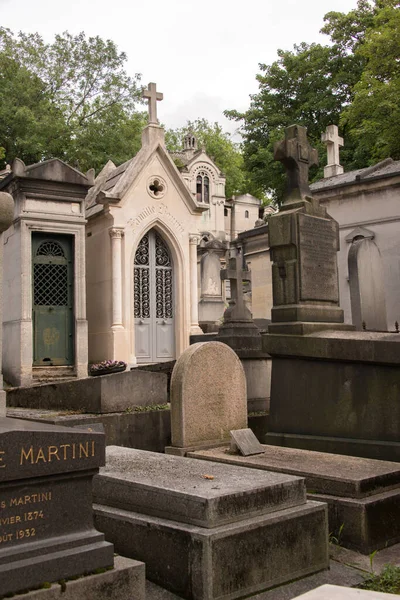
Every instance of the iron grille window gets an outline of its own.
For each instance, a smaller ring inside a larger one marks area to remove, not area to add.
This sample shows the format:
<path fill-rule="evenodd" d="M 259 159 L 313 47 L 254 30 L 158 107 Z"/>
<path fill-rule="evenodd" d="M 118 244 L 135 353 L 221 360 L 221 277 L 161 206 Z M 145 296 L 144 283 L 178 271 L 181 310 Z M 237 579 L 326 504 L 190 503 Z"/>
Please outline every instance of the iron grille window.
<path fill-rule="evenodd" d="M 34 304 L 48 306 L 68 306 L 68 269 L 67 265 L 57 264 L 34 264 Z"/>

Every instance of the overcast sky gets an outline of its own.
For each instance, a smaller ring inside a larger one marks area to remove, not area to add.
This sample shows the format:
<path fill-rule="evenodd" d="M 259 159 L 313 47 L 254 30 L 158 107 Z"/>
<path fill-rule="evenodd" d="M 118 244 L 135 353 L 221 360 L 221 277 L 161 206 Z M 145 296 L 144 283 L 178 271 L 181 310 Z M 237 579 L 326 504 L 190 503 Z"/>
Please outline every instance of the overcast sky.
<path fill-rule="evenodd" d="M 294 43 L 307 42 L 327 43 L 328 37 L 319 34 L 325 14 L 330 11 L 348 12 L 357 6 L 357 0 L 239 0 L 139 0 L 0 0 L 0 24 L 14 31 L 39 32 L 46 41 L 51 41 L 54 34 L 67 30 L 75 34 L 83 30 L 87 35 L 96 35 L 113 40 L 121 51 L 126 51 L 129 60 L 128 69 L 131 74 L 142 73 L 142 83 L 156 82 L 158 90 L 164 93 L 164 101 L 158 104 L 158 118 L 168 127 L 178 127 L 198 117 L 220 122 L 226 130 L 233 131 L 237 125 L 226 120 L 222 114 L 225 109 L 245 110 L 249 104 L 249 95 L 257 92 L 258 87 L 255 78 L 259 63 L 270 63 L 275 60 L 277 48 L 291 49 Z"/>

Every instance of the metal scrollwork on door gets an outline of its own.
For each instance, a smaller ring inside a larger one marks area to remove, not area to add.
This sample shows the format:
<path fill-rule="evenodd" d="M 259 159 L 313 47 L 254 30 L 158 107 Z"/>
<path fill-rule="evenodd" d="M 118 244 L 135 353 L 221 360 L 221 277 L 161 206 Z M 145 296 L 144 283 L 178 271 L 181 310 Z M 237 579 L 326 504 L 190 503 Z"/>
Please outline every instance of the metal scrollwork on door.
<path fill-rule="evenodd" d="M 149 256 L 149 236 L 145 235 L 141 240 L 135 253 L 134 282 L 134 317 L 144 319 L 150 317 L 150 274 L 149 267 L 150 263 Z"/>
<path fill-rule="evenodd" d="M 150 237 L 147 233 L 141 240 L 136 251 L 134 263 L 134 319 L 146 319 L 150 318 L 152 313 L 151 306 L 151 284 L 150 280 L 153 272 L 153 287 L 153 300 L 155 308 L 155 317 L 158 319 L 173 319 L 173 288 L 172 263 L 169 251 L 163 239 L 156 233 L 151 233 L 152 244 L 150 249 Z"/>
<path fill-rule="evenodd" d="M 156 234 L 156 266 L 171 267 L 171 262 L 169 253 L 167 248 L 164 242 L 160 236 Z"/>
<path fill-rule="evenodd" d="M 142 266 L 145 265 L 149 265 L 149 237 L 147 233 L 141 240 L 136 251 L 134 264 Z"/>
<path fill-rule="evenodd" d="M 156 318 L 169 319 L 173 318 L 172 301 L 172 268 L 170 256 L 168 249 L 166 245 L 160 236 L 156 233 L 155 242 L 156 276 Z"/>

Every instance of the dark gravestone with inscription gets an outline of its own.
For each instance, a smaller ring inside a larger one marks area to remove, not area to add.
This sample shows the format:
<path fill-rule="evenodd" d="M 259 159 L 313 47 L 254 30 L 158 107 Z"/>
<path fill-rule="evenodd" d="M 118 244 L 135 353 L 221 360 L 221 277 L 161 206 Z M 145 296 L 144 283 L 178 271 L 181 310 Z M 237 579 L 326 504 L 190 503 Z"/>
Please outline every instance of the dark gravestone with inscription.
<path fill-rule="evenodd" d="M 317 154 L 307 141 L 306 128 L 294 125 L 285 129 L 285 138 L 275 146 L 275 158 L 284 164 L 287 174 L 287 189 L 285 198 L 279 213 L 270 217 L 268 221 L 273 281 L 273 306 L 271 315 L 272 323 L 268 326 L 269 333 L 280 334 L 305 334 L 320 330 L 350 328 L 343 325 L 344 315 L 339 306 L 339 298 L 337 264 L 337 252 L 339 248 L 338 223 L 328 215 L 325 208 L 312 198 L 308 183 L 308 168 L 317 163 Z"/>
<path fill-rule="evenodd" d="M 98 568 L 113 566 L 113 545 L 104 541 L 104 535 L 94 528 L 92 517 L 92 478 L 105 463 L 105 445 L 104 434 L 13 419 L 0 418 L 0 594 L 8 594 L 41 586 L 45 582 L 50 582 L 92 572 Z"/>

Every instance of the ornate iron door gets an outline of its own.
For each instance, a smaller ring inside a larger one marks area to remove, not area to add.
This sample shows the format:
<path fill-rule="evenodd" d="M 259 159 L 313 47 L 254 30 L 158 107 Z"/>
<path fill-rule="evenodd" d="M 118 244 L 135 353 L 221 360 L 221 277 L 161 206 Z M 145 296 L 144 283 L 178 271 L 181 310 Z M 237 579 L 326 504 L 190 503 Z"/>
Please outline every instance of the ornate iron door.
<path fill-rule="evenodd" d="M 38 366 L 48 366 L 69 365 L 73 364 L 74 352 L 73 323 L 73 285 L 72 236 L 33 233 L 32 238 L 33 278 L 33 365 Z"/>
<path fill-rule="evenodd" d="M 171 258 L 167 245 L 157 232 L 151 230 L 142 238 L 136 251 L 134 265 L 134 308 L 135 330 L 135 351 L 138 362 L 161 362 L 171 360 L 175 357 L 174 327 L 173 284 L 173 270 Z"/>

